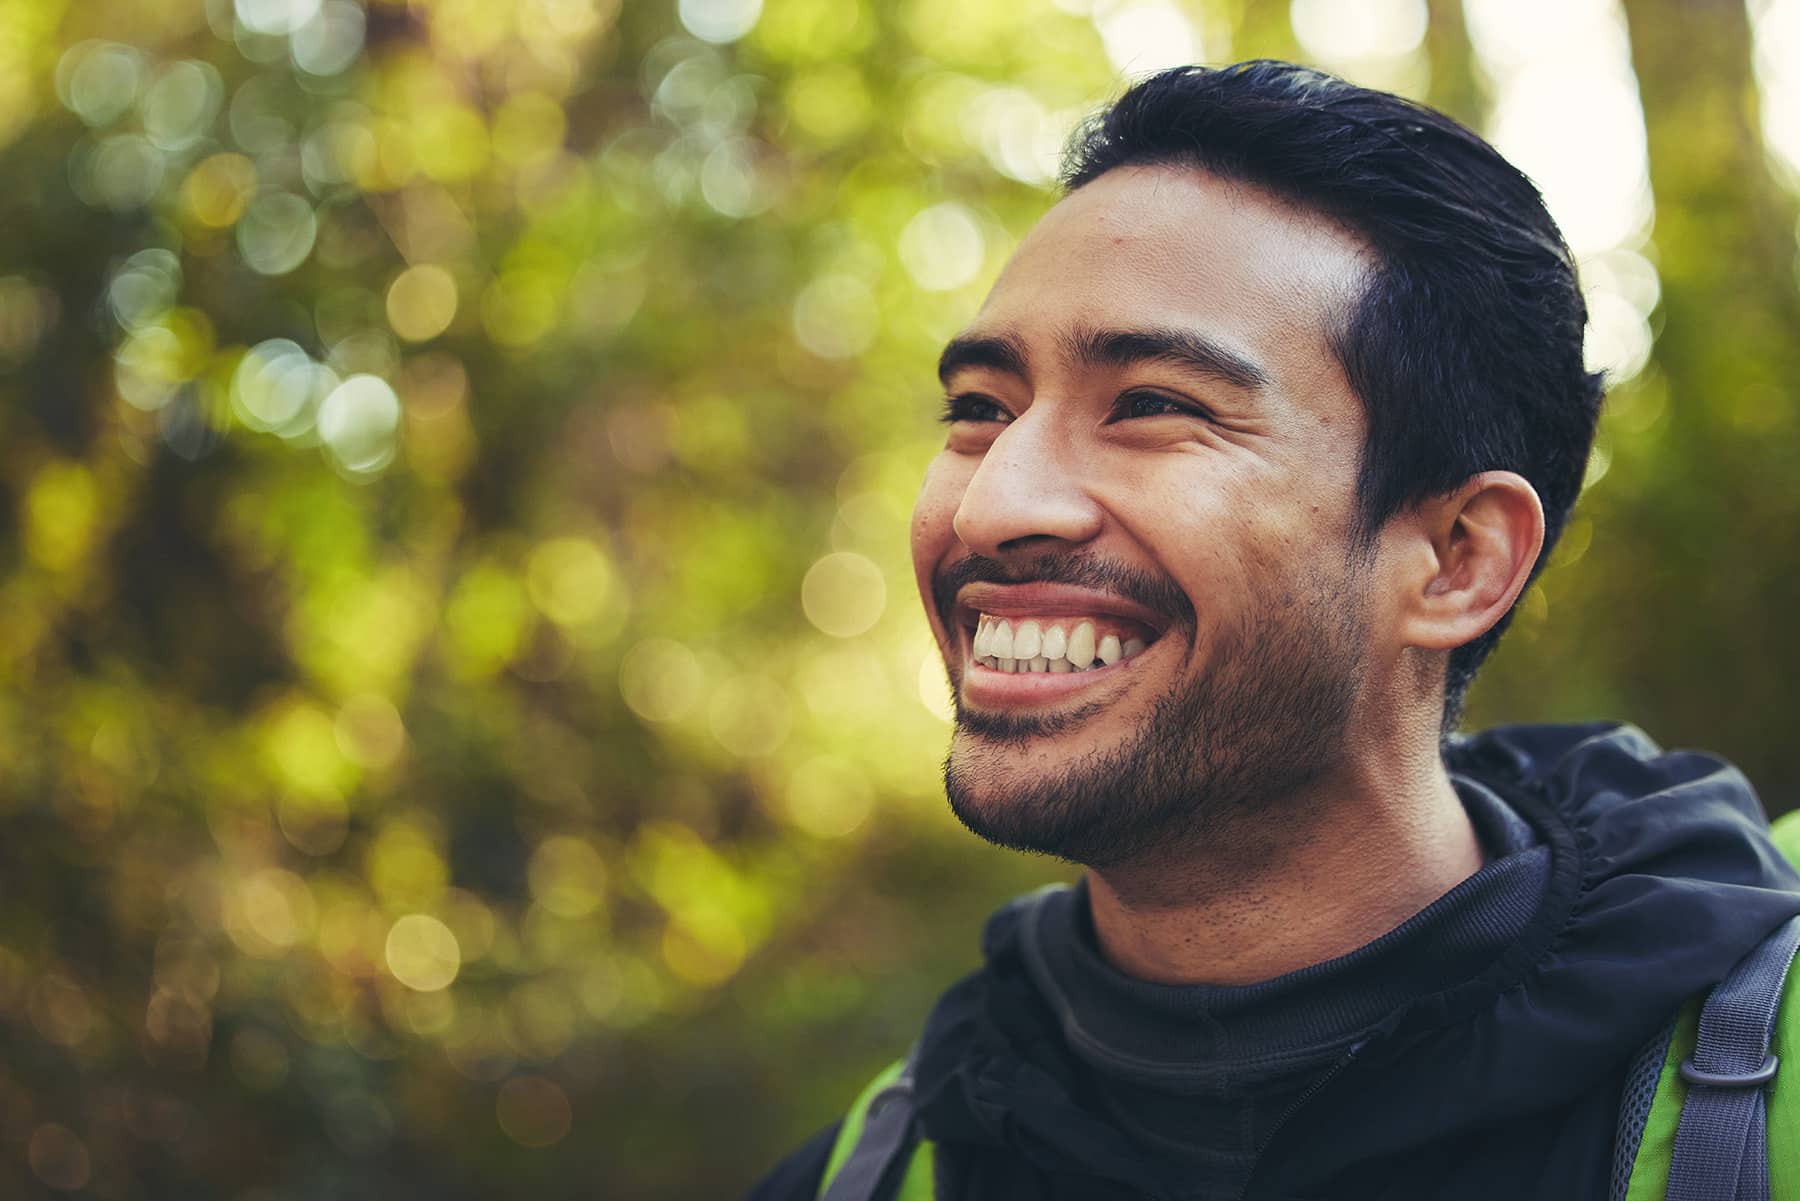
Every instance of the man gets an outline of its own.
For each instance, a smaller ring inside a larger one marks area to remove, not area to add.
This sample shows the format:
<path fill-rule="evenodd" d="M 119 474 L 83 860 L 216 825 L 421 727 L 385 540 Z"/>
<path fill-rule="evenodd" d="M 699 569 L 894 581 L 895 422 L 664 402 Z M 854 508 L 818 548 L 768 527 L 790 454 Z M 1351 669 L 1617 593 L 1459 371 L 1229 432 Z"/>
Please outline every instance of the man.
<path fill-rule="evenodd" d="M 1800 883 L 1770 845 L 1756 801 L 1734 770 L 1700 754 L 1665 755 L 1629 727 L 1519 728 L 1446 743 L 1463 694 L 1577 499 L 1599 406 L 1600 380 L 1583 369 L 1584 307 L 1569 254 L 1532 185 L 1479 138 L 1438 113 L 1286 63 L 1172 71 L 1138 84 L 1075 139 L 1063 198 L 1025 239 L 972 323 L 942 354 L 948 440 L 927 473 L 912 527 L 918 583 L 958 701 L 946 792 L 961 821 L 998 845 L 1059 856 L 1088 869 L 1078 885 L 1014 902 L 988 924 L 984 967 L 942 997 L 909 1059 L 915 1148 L 883 1181 L 948 1198 L 1602 1198 L 1612 1186 L 1621 1090 L 1636 1052 L 1800 906 Z M 815 1197 L 837 1132 L 827 1131 L 775 1170 L 754 1197 Z"/>

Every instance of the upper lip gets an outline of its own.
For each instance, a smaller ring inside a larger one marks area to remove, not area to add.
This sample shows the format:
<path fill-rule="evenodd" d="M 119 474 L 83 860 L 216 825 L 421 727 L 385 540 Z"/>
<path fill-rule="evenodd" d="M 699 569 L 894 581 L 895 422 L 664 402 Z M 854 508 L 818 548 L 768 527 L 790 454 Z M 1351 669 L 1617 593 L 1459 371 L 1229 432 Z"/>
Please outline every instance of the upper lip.
<path fill-rule="evenodd" d="M 1141 623 L 1159 637 L 1171 623 L 1169 616 L 1133 602 L 1116 594 L 1077 586 L 1039 582 L 1018 584 L 973 583 L 957 592 L 954 620 L 971 627 L 977 623 L 980 614 L 1008 617 L 1036 617 L 1057 616 L 1076 617 L 1109 615 Z"/>

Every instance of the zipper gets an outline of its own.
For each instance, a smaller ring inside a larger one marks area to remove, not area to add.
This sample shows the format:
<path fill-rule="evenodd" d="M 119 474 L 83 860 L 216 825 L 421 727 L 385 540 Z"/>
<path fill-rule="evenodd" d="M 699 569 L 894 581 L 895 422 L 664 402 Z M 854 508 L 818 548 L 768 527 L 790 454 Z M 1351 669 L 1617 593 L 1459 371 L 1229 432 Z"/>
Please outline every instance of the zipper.
<path fill-rule="evenodd" d="M 1352 1045 L 1331 1066 L 1326 1073 L 1316 1080 L 1282 1113 L 1257 1151 L 1243 1189 L 1237 1201 L 1248 1201 L 1265 1153 L 1293 1117 L 1321 1091 L 1346 1069 L 1367 1044 L 1369 1040 L 1363 1039 Z"/>

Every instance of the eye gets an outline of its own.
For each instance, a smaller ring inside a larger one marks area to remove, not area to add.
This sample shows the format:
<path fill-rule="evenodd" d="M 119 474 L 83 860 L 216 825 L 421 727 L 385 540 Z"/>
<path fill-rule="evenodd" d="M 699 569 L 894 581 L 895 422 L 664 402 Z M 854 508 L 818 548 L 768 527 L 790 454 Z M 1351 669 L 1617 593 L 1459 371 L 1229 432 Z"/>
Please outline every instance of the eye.
<path fill-rule="evenodd" d="M 974 392 L 946 396 L 940 420 L 947 425 L 962 422 L 1002 422 L 1010 420 L 1010 415 L 996 400 Z"/>
<path fill-rule="evenodd" d="M 1115 403 L 1112 421 L 1173 415 L 1210 419 L 1210 415 L 1194 403 L 1160 392 L 1139 390 L 1122 393 Z"/>

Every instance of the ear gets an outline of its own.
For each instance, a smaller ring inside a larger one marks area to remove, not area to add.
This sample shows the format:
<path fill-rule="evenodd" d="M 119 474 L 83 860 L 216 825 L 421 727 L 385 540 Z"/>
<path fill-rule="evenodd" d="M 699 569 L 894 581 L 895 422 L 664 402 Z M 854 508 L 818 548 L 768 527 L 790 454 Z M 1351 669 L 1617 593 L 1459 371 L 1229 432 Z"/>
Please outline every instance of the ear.
<path fill-rule="evenodd" d="M 1524 587 L 1544 541 L 1545 526 L 1541 502 L 1532 486 L 1515 472 L 1495 471 L 1478 474 L 1450 493 L 1421 502 L 1412 513 L 1405 534 L 1410 545 L 1401 558 L 1404 572 L 1400 636 L 1404 644 L 1428 650 L 1448 651 L 1479 637 L 1503 617 Z"/>

